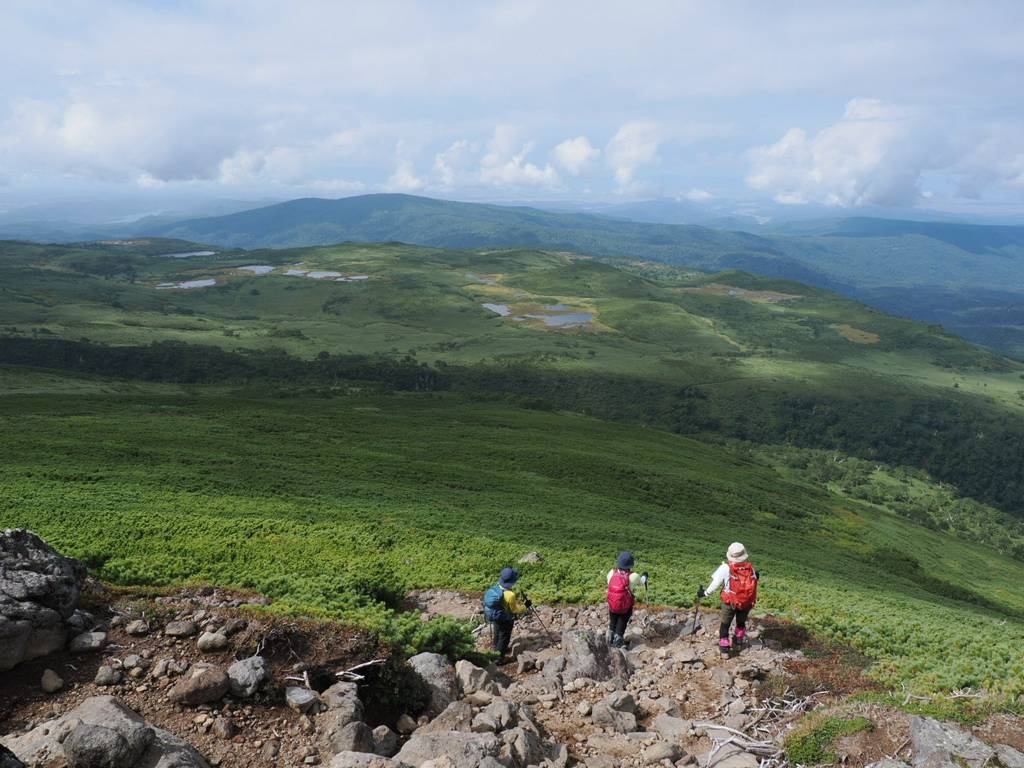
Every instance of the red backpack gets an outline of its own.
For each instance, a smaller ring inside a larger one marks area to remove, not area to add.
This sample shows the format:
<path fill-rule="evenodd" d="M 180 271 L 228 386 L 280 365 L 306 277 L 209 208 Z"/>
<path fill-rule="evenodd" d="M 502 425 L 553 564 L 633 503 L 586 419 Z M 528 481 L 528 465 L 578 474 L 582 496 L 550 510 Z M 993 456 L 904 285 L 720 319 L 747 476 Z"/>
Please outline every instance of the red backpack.
<path fill-rule="evenodd" d="M 630 573 L 616 569 L 611 578 L 608 588 L 607 599 L 610 611 L 617 614 L 628 614 L 632 609 L 636 600 L 630 589 Z"/>
<path fill-rule="evenodd" d="M 738 610 L 750 610 L 756 605 L 758 583 L 753 565 L 748 562 L 730 563 L 729 592 L 723 591 L 722 596 L 723 601 Z"/>

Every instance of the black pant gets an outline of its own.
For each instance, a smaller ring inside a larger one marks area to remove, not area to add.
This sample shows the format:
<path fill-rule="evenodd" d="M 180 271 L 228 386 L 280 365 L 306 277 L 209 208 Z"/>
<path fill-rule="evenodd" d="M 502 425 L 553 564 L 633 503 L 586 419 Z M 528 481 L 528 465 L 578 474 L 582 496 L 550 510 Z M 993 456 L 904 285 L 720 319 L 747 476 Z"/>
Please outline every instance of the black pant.
<path fill-rule="evenodd" d="M 630 620 L 633 612 L 631 608 L 627 613 L 621 614 L 609 611 L 609 628 L 613 637 L 624 637 L 628 623 Z"/>
<path fill-rule="evenodd" d="M 510 620 L 506 621 L 492 621 L 493 648 L 502 655 L 506 654 L 511 641 L 513 629 L 513 621 Z"/>
<path fill-rule="evenodd" d="M 720 638 L 729 638 L 729 632 L 734 616 L 736 621 L 736 625 L 738 629 L 745 629 L 747 618 L 749 614 L 749 610 L 738 610 L 734 607 L 728 604 L 723 603 L 720 616 Z"/>

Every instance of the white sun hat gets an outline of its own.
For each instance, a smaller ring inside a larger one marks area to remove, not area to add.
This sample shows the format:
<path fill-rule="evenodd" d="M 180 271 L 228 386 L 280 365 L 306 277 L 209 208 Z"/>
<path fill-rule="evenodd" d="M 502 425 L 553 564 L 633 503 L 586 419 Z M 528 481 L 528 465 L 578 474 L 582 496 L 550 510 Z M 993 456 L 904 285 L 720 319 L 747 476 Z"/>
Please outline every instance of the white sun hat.
<path fill-rule="evenodd" d="M 727 551 L 727 560 L 732 563 L 746 562 L 748 555 L 743 543 L 735 542 L 730 544 Z"/>

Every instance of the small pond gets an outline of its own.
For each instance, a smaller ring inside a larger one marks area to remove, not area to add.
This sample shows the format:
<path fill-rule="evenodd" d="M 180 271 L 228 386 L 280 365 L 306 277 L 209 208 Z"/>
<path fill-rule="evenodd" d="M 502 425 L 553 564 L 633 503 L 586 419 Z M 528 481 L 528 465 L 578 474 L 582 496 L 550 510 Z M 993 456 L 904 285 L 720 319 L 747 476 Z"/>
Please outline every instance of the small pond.
<path fill-rule="evenodd" d="M 511 315 L 511 310 L 509 306 L 505 304 L 483 303 L 482 306 L 486 309 L 502 317 L 507 317 Z"/>
<path fill-rule="evenodd" d="M 274 269 L 274 266 L 264 265 L 250 265 L 239 267 L 240 270 L 248 271 L 256 275 L 263 275 L 271 273 Z"/>

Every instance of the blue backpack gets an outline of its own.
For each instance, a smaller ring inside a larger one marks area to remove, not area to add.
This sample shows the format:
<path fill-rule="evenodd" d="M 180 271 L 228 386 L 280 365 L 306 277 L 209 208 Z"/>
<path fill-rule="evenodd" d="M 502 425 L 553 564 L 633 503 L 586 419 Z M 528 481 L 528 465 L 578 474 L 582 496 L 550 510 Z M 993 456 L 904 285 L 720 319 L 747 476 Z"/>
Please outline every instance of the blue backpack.
<path fill-rule="evenodd" d="M 504 622 L 512 620 L 512 616 L 505 606 L 504 590 L 499 584 L 495 584 L 486 591 L 483 599 L 485 620 L 489 622 Z"/>

